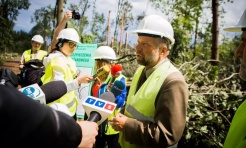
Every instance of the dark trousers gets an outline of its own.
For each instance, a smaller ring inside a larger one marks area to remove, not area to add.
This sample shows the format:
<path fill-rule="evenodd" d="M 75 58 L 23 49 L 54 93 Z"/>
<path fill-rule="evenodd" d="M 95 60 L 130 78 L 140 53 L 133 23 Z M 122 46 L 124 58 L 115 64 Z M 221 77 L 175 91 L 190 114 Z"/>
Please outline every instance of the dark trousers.
<path fill-rule="evenodd" d="M 119 143 L 118 144 L 119 134 L 109 135 L 105 135 L 104 133 L 100 135 L 100 133 L 96 138 L 95 148 L 105 148 L 107 142 L 107 144 L 108 148 L 121 148 L 121 147 Z"/>

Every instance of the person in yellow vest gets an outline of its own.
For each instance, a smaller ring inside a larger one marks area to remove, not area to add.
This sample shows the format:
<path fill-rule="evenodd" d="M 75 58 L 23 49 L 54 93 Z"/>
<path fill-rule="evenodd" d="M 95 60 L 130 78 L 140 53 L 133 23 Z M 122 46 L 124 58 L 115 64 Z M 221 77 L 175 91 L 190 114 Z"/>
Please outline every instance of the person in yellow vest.
<path fill-rule="evenodd" d="M 23 68 L 25 63 L 29 61 L 29 60 L 36 59 L 43 60 L 43 58 L 47 55 L 47 51 L 42 50 L 40 49 L 42 45 L 44 42 L 44 40 L 42 36 L 40 35 L 34 35 L 31 40 L 31 42 L 32 48 L 28 50 L 24 51 L 21 57 L 19 68 L 21 71 Z"/>
<path fill-rule="evenodd" d="M 93 56 L 93 59 L 95 59 L 95 63 L 94 74 L 100 68 L 106 65 L 107 66 L 111 69 L 112 63 L 112 61 L 116 60 L 116 56 L 115 52 L 111 47 L 107 46 L 101 46 L 97 48 Z M 103 83 L 109 83 L 111 79 L 111 75 L 107 74 L 103 75 L 101 75 L 98 77 L 96 79 L 93 83 L 91 92 L 94 97 L 99 97 L 98 94 L 100 87 L 102 84 Z"/>
<path fill-rule="evenodd" d="M 238 108 L 233 118 L 228 132 L 223 146 L 225 148 L 245 148 L 246 146 L 246 101 L 244 101 Z M 239 74 L 240 78 L 246 81 L 246 8 L 245 10 L 238 24 L 238 25 L 230 27 L 224 28 L 225 31 L 234 32 L 242 32 L 242 40 L 240 44 L 237 48 L 235 52 L 235 56 L 239 58 L 241 62 Z"/>
<path fill-rule="evenodd" d="M 81 83 L 87 83 L 94 80 L 94 78 L 90 75 L 88 75 L 78 76 L 76 65 L 75 61 L 70 57 L 77 46 L 77 43 L 80 43 L 80 39 L 78 34 L 76 30 L 72 28 L 67 28 L 60 31 L 57 38 L 58 41 L 56 45 L 56 48 L 52 49 L 51 53 L 46 57 L 44 58 L 43 62 L 45 66 L 45 73 L 42 79 L 43 84 L 45 84 L 51 81 L 62 80 L 68 85 L 69 85 L 71 91 L 67 93 L 63 96 L 57 100 L 53 103 L 58 103 L 65 104 L 71 113 L 71 114 L 76 120 L 76 111 L 78 103 L 78 100 L 76 92 L 76 88 L 78 88 Z M 50 105 L 54 102 L 47 104 Z"/>
<path fill-rule="evenodd" d="M 44 41 L 43 37 L 40 35 L 34 35 L 31 40 L 31 42 L 32 48 L 28 50 L 24 51 L 21 57 L 19 68 L 21 72 L 22 73 L 18 74 L 19 80 L 19 86 L 20 84 L 22 88 L 23 87 L 36 83 L 40 85 L 42 85 L 41 81 L 40 79 L 44 72 L 42 61 L 45 56 L 47 56 L 47 51 L 42 50 L 40 49 Z"/>
<path fill-rule="evenodd" d="M 106 75 L 99 76 L 95 82 L 94 83 L 92 89 L 92 96 L 97 97 L 98 97 L 105 92 L 109 91 L 109 90 L 108 86 L 114 81 L 121 81 L 125 84 L 126 84 L 126 77 L 121 73 L 123 69 L 116 71 L 112 71 L 112 67 L 114 66 L 112 63 L 113 60 L 116 60 L 116 55 L 114 51 L 111 47 L 107 46 L 100 46 L 95 52 L 94 57 L 92 57 L 96 60 L 95 67 L 95 71 L 101 67 L 105 65 L 108 65 L 111 70 L 111 72 Z M 126 90 L 126 86 L 122 92 L 122 93 L 115 97 L 118 99 L 119 104 L 116 109 L 111 116 L 108 117 L 108 120 L 104 121 L 99 127 L 99 133 L 96 138 L 95 148 L 105 148 L 105 147 L 107 143 L 108 148 L 120 148 L 118 141 L 119 136 L 119 132 L 115 131 L 108 122 L 110 120 L 117 114 L 118 114 L 121 108 L 124 104 L 124 99 L 125 101 L 127 91 Z M 112 76 L 115 76 L 114 80 Z"/>
<path fill-rule="evenodd" d="M 137 30 L 132 32 L 138 35 L 137 44 L 135 48 L 136 54 L 136 59 L 139 65 L 143 65 L 138 68 L 133 77 L 128 94 L 126 103 L 123 111 L 115 116 L 110 122 L 111 125 L 115 130 L 120 132 L 119 142 L 122 148 L 172 148 L 177 147 L 178 143 L 181 138 L 185 128 L 189 93 L 188 87 L 184 77 L 178 69 L 171 63 L 167 57 L 169 53 L 170 45 L 174 44 L 174 33 L 171 24 L 164 18 L 158 15 L 148 15 L 141 20 Z"/>

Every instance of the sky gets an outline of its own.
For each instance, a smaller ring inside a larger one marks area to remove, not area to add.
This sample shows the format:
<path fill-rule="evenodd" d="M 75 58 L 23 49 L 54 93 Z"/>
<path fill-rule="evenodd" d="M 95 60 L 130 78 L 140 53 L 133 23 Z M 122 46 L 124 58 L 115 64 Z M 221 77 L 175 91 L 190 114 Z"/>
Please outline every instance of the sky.
<path fill-rule="evenodd" d="M 49 5 L 49 4 L 54 7 L 55 5 L 56 0 L 29 0 L 31 4 L 28 10 L 21 10 L 20 13 L 17 18 L 16 24 L 14 28 L 15 31 L 23 30 L 27 32 L 29 32 L 34 25 L 34 23 L 31 23 L 31 18 L 33 15 L 36 9 L 40 9 L 41 7 L 45 7 Z M 224 18 L 219 20 L 220 23 L 225 21 L 226 26 L 232 26 L 238 24 L 238 23 L 243 12 L 246 8 L 246 0 L 234 0 L 234 2 L 232 3 L 227 3 L 222 7 L 225 9 L 226 13 L 224 14 Z M 134 16 L 138 15 L 144 11 L 145 11 L 147 15 L 150 14 L 160 14 L 161 16 L 161 12 L 156 11 L 148 2 L 148 0 L 129 0 L 129 1 L 133 6 L 133 14 Z M 111 18 L 115 18 L 115 14 L 117 6 L 117 0 L 97 0 L 96 7 L 99 9 L 96 11 L 103 12 L 107 18 L 108 12 L 111 11 Z M 233 33 L 225 32 L 221 27 L 220 31 L 220 35 L 222 34 L 228 37 L 229 37 L 241 34 L 239 33 Z M 78 0 L 67 0 L 68 3 L 71 3 L 76 4 L 80 1 Z M 66 8 L 70 5 L 68 4 L 67 4 L 64 9 L 64 11 L 69 10 Z M 208 18 L 209 19 L 213 18 L 212 17 L 209 13 Z M 224 0 L 222 1 L 226 1 L 228 0 Z M 130 35 L 129 33 L 129 37 L 130 39 Z M 88 16 L 90 15 L 89 13 Z"/>

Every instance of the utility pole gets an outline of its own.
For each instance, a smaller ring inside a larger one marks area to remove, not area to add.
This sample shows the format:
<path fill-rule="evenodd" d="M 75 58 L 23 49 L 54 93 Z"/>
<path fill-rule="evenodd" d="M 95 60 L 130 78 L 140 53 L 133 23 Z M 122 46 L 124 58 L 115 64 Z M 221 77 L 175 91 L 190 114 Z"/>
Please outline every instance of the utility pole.
<path fill-rule="evenodd" d="M 108 22 L 108 29 L 107 42 L 108 47 L 110 43 L 109 44 L 110 40 L 109 42 L 110 38 L 110 15 L 111 11 L 109 11 Z"/>
<path fill-rule="evenodd" d="M 123 36 L 124 24 L 124 12 L 122 12 L 122 20 L 120 34 L 120 40 L 119 49 L 118 53 L 120 57 L 120 54 L 122 48 L 122 42 L 123 38 L 122 40 Z"/>

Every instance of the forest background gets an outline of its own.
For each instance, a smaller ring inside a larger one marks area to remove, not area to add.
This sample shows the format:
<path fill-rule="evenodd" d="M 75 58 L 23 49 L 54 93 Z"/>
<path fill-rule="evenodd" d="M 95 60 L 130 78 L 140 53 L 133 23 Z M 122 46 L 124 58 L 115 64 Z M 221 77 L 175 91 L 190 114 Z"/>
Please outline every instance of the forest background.
<path fill-rule="evenodd" d="M 218 22 L 226 15 L 226 11 L 222 6 L 227 3 L 232 3 L 237 0 L 149 0 L 147 5 L 150 5 L 158 12 L 162 13 L 171 23 L 174 29 L 175 35 L 175 43 L 171 48 L 169 57 L 172 61 L 181 71 L 184 75 L 189 86 L 190 95 L 189 102 L 186 128 L 179 146 L 183 148 L 187 147 L 191 148 L 198 147 L 210 147 L 221 148 L 225 139 L 227 133 L 233 116 L 238 107 L 245 99 L 245 95 L 246 83 L 238 78 L 239 62 L 233 55 L 234 50 L 241 41 L 240 33 L 228 38 L 224 34 L 220 34 L 220 30 L 227 25 L 222 21 Z M 146 10 L 136 15 L 133 14 L 133 8 L 132 3 L 128 0 L 118 0 L 115 5 L 116 11 L 115 15 L 111 16 L 110 12 L 106 13 L 98 12 L 97 5 L 97 0 L 79 0 L 77 4 L 70 1 L 62 0 L 64 8 L 78 11 L 82 17 L 78 20 L 70 20 L 67 27 L 75 27 L 80 34 L 82 43 L 89 43 L 112 46 L 116 52 L 119 59 L 117 62 L 122 64 L 124 68 L 124 74 L 131 79 L 138 65 L 134 59 L 134 47 L 136 38 L 128 38 L 131 28 L 135 28 L 141 19 L 146 15 Z M 54 5 L 47 4 L 47 6 L 38 8 L 31 16 L 31 23 L 35 25 L 27 32 L 23 30 L 15 30 L 16 22 L 19 11 L 24 10 L 28 10 L 31 6 L 30 0 L 1 0 L 0 7 L 0 20 L 1 24 L 0 31 L 0 64 L 9 59 L 8 55 L 14 55 L 19 57 L 23 51 L 30 48 L 30 40 L 33 35 L 40 34 L 45 38 L 45 42 L 42 48 L 46 50 L 51 41 L 54 29 L 57 25 L 58 20 L 57 15 L 58 5 L 61 0 L 54 1 Z M 237 15 L 241 16 L 243 11 Z M 238 24 L 238 19 L 234 25 Z M 30 23 L 26 21 L 26 26 Z"/>

